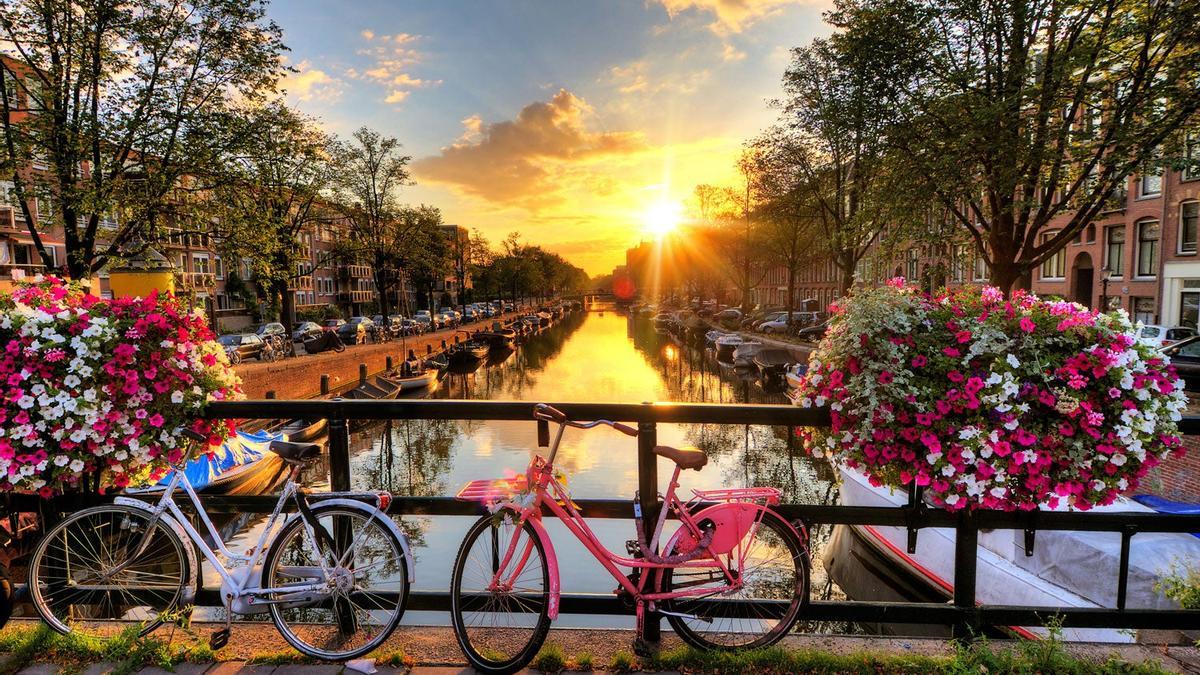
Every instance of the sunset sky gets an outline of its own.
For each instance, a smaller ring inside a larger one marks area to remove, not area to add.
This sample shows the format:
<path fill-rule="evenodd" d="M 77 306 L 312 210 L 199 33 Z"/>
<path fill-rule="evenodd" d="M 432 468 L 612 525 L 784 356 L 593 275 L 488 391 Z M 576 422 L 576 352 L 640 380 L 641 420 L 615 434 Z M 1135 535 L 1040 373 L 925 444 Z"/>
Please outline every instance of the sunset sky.
<path fill-rule="evenodd" d="M 495 243 L 512 231 L 563 255 L 593 274 L 607 272 L 624 260 L 624 249 L 647 235 L 647 212 L 661 213 L 688 198 L 695 183 L 732 181 L 732 163 L 742 142 L 773 120 L 766 100 L 777 96 L 789 49 L 828 32 L 819 17 L 825 3 L 778 0 L 712 0 L 400 2 L 393 0 L 275 0 L 269 11 L 284 29 L 294 73 L 285 83 L 291 101 L 342 136 L 365 124 L 400 139 L 411 156 L 417 186 L 406 189 L 405 201 L 440 206 L 447 222 L 478 228 Z"/>

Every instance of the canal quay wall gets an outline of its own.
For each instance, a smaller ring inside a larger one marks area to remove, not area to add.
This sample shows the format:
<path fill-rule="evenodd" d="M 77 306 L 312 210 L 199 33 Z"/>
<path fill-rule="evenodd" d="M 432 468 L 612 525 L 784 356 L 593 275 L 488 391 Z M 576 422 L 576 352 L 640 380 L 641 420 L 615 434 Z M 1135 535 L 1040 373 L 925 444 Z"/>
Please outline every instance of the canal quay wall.
<path fill-rule="evenodd" d="M 385 370 L 389 356 L 398 366 L 410 349 L 419 357 L 423 357 L 431 350 L 436 353 L 442 350 L 442 343 L 453 344 L 455 335 L 466 338 L 453 328 L 378 344 L 350 345 L 342 352 L 327 351 L 317 354 L 303 355 L 274 362 L 247 362 L 235 366 L 235 370 L 242 380 L 242 389 L 246 397 L 252 399 L 265 399 L 270 391 L 279 399 L 298 399 L 311 398 L 320 394 L 322 375 L 329 375 L 329 390 L 335 392 L 354 385 L 359 379 L 361 363 L 366 365 L 368 374 L 372 376 Z M 471 332 L 488 329 L 493 321 L 507 321 L 517 317 L 519 313 L 510 313 L 499 317 L 470 324 L 460 329 Z"/>

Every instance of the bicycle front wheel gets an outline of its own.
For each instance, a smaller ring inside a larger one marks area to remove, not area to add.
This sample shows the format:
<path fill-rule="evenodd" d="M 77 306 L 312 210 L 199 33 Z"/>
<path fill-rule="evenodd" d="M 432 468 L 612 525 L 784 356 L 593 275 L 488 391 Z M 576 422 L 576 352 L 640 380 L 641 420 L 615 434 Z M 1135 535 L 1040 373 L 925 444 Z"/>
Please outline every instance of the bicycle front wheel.
<path fill-rule="evenodd" d="M 295 518 L 281 531 L 268 552 L 263 571 L 262 588 L 275 590 L 269 596 L 272 619 L 283 637 L 296 649 L 307 655 L 324 660 L 338 661 L 359 657 L 379 647 L 395 629 L 403 614 L 409 587 L 406 559 L 401 541 L 372 509 L 338 505 L 318 506 L 311 509 L 318 524 L 333 538 L 335 547 L 331 557 L 338 562 L 332 567 L 326 561 L 327 545 L 319 543 L 320 555 L 316 555 L 303 518 Z M 325 587 L 315 592 L 301 587 L 324 583 Z"/>
<path fill-rule="evenodd" d="M 145 635 L 161 624 L 165 617 L 180 601 L 190 572 L 182 541 L 160 518 L 151 523 L 150 513 L 127 506 L 112 505 L 92 508 L 74 514 L 50 530 L 36 548 L 29 565 L 29 591 L 36 611 L 53 630 L 65 634 L 70 632 L 98 637 L 112 636 L 129 625 L 140 625 L 139 635 Z"/>
<path fill-rule="evenodd" d="M 700 649 L 758 648 L 774 644 L 791 629 L 809 598 L 809 563 L 801 542 L 794 528 L 774 511 L 766 510 L 758 527 L 751 530 L 729 553 L 720 555 L 720 560 L 741 583 L 736 587 L 730 585 L 723 571 L 715 564 L 708 566 L 666 568 L 663 574 L 662 588 L 664 592 L 677 592 L 691 594 L 664 602 L 669 624 L 687 644 Z"/>
<path fill-rule="evenodd" d="M 549 572 L 542 543 L 531 524 L 527 523 L 521 528 L 516 527 L 517 515 L 509 509 L 479 519 L 468 531 L 454 564 L 451 586 L 451 611 L 456 637 L 464 654 L 475 669 L 488 674 L 505 674 L 514 672 L 525 666 L 536 654 L 549 631 Z"/>

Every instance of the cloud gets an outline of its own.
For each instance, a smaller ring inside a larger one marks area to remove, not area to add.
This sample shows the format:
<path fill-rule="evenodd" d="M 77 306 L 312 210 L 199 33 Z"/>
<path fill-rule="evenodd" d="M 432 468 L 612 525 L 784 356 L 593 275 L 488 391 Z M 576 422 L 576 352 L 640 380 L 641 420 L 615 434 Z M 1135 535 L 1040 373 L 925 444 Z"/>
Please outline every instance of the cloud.
<path fill-rule="evenodd" d="M 373 31 L 365 30 L 361 34 L 368 46 L 358 50 L 357 54 L 368 58 L 371 63 L 369 67 L 361 70 L 352 68 L 347 70 L 347 75 L 352 78 L 374 82 L 384 86 L 387 93 L 384 103 L 398 104 L 404 101 L 413 89 L 439 86 L 443 81 L 420 78 L 412 75 L 407 71 L 423 60 L 423 55 L 415 46 L 421 36 L 404 33 L 388 35 L 376 35 Z"/>
<path fill-rule="evenodd" d="M 293 72 L 289 72 L 280 82 L 279 87 L 295 100 L 308 102 L 313 101 L 332 102 L 340 98 L 343 88 L 343 83 L 323 70 L 312 68 L 310 62 L 306 60 L 295 65 Z"/>
<path fill-rule="evenodd" d="M 654 0 L 664 7 L 670 17 L 674 18 L 680 14 L 690 10 L 713 15 L 715 20 L 708 26 L 712 31 L 720 35 L 739 33 L 752 23 L 777 12 L 785 6 L 795 4 L 803 4 L 806 0 Z"/>
<path fill-rule="evenodd" d="M 722 59 L 727 62 L 740 61 L 746 59 L 746 53 L 738 49 L 730 43 L 727 42 L 723 44 Z"/>
<path fill-rule="evenodd" d="M 527 104 L 513 120 L 485 123 L 477 115 L 463 119 L 464 133 L 458 141 L 435 155 L 418 160 L 412 167 L 419 180 L 447 185 L 459 191 L 500 205 L 517 206 L 533 211 L 564 202 L 565 194 L 575 188 L 611 189 L 610 180 L 594 163 L 641 151 L 647 146 L 641 133 L 622 131 L 594 131 L 589 125 L 592 110 L 585 100 L 562 88 L 549 100 Z"/>
<path fill-rule="evenodd" d="M 621 65 L 613 66 L 607 72 L 607 77 L 600 79 L 617 88 L 618 93 L 629 95 L 636 94 L 646 96 L 665 92 L 677 95 L 688 95 L 696 92 L 712 75 L 708 69 L 692 70 L 685 72 L 660 72 L 644 59 Z"/>

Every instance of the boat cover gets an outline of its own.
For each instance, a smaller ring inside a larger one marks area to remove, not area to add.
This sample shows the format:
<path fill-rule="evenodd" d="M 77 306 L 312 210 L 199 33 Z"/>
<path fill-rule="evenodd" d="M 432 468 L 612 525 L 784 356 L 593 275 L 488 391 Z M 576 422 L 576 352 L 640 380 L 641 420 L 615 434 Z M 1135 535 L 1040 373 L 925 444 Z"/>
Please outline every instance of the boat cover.
<path fill-rule="evenodd" d="M 1189 515 L 1196 515 L 1200 514 L 1200 504 L 1181 502 L 1169 500 L 1157 496 L 1149 495 L 1138 495 L 1133 498 L 1138 502 L 1158 512 Z"/>
<path fill-rule="evenodd" d="M 216 480 L 223 474 L 238 467 L 258 461 L 270 453 L 269 447 L 271 442 L 285 440 L 285 435 L 281 433 L 237 431 L 234 435 L 213 452 L 190 460 L 184 468 L 186 476 L 195 490 L 200 491 Z M 169 472 L 156 484 L 165 487 L 171 479 L 173 472 Z"/>

